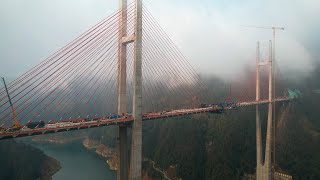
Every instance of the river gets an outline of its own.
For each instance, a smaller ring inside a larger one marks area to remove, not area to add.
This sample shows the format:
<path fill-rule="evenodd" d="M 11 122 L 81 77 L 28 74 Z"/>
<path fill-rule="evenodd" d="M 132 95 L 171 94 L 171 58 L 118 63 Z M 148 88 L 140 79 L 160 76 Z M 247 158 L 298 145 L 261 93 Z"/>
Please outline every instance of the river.
<path fill-rule="evenodd" d="M 70 143 L 62 144 L 43 143 L 39 143 L 33 142 L 32 145 L 44 151 L 47 155 L 52 157 L 60 161 L 62 168 L 53 176 L 53 180 L 93 180 L 91 179 L 98 180 L 116 180 L 116 173 L 108 169 L 107 166 L 106 161 L 100 157 L 93 151 L 85 149 L 80 141 Z"/>

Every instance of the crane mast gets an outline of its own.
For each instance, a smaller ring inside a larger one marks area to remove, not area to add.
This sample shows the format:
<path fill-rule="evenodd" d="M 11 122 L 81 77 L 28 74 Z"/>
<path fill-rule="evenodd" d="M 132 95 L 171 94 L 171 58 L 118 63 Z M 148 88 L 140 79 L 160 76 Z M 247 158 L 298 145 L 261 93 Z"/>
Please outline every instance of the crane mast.
<path fill-rule="evenodd" d="M 8 90 L 6 83 L 4 78 L 2 76 L 2 78 L 5 88 L 7 95 L 11 108 L 11 110 L 13 118 L 14 124 L 11 128 L 18 129 L 20 129 L 22 127 L 18 120 L 17 119 L 17 118 L 13 104 Z"/>

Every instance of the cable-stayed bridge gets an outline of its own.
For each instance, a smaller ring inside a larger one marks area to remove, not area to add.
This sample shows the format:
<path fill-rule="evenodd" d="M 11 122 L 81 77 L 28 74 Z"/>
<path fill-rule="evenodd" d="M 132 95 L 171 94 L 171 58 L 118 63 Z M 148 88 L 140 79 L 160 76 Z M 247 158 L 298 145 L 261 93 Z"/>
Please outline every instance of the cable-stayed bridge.
<path fill-rule="evenodd" d="M 270 179 L 273 172 L 271 167 L 272 117 L 272 110 L 277 102 L 285 102 L 294 99 L 283 94 L 285 88 L 276 84 L 277 75 L 272 50 L 272 43 L 270 42 L 269 54 L 267 58 L 261 57 L 259 43 L 257 47 L 257 58 L 252 72 L 246 72 L 244 77 L 237 77 L 236 81 L 232 86 L 232 92 L 227 92 L 223 95 L 216 93 L 214 89 L 210 89 L 171 40 L 148 10 L 142 4 L 142 0 L 137 0 L 129 5 L 126 0 L 120 0 L 120 9 L 91 28 L 49 57 L 4 87 L 0 89 L 0 140 L 61 132 L 113 125 L 119 125 L 120 157 L 120 167 L 118 175 L 119 179 L 141 179 L 142 143 L 142 121 L 161 119 L 203 113 L 222 113 L 246 106 L 257 106 L 257 151 L 261 152 L 261 132 L 258 106 L 265 104 L 269 105 L 267 139 L 264 162 L 262 159 L 262 153 L 257 153 L 257 179 Z M 131 152 L 130 161 L 128 159 L 128 128 L 132 128 Z"/>

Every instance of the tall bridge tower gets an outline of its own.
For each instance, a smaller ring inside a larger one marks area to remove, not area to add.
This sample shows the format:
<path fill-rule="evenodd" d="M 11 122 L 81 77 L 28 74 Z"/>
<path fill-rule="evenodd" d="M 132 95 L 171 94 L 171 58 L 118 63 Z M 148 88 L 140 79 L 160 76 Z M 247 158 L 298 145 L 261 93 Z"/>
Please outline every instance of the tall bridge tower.
<path fill-rule="evenodd" d="M 262 148 L 261 125 L 259 107 L 259 105 L 256 105 L 256 144 L 257 156 L 256 179 L 259 180 L 271 180 L 273 176 L 271 158 L 272 135 L 272 130 L 273 126 L 272 122 L 273 112 L 273 105 L 272 107 L 273 99 L 273 72 L 273 68 L 272 43 L 273 42 L 269 41 L 269 58 L 267 62 L 260 62 L 260 46 L 258 41 L 257 45 L 256 68 L 256 101 L 259 102 L 260 100 L 260 66 L 268 66 L 269 70 L 269 92 L 268 115 L 267 128 L 266 143 L 264 156 L 264 160 L 263 157 Z"/>
<path fill-rule="evenodd" d="M 127 106 L 126 97 L 127 91 L 126 87 L 127 67 L 126 61 L 127 53 L 127 44 L 134 43 L 134 55 L 133 90 L 133 105 L 132 109 L 134 120 L 132 127 L 131 151 L 130 160 L 130 167 L 128 171 L 129 164 L 128 153 L 128 138 L 127 133 L 128 129 L 127 125 L 120 125 L 119 128 L 119 166 L 117 175 L 117 179 L 120 180 L 141 180 L 142 174 L 142 0 L 135 0 L 135 27 L 134 34 L 128 35 L 127 32 L 127 0 L 119 0 L 121 13 L 119 20 L 119 33 L 118 56 L 118 114 L 121 115 L 127 113 L 126 104 Z"/>

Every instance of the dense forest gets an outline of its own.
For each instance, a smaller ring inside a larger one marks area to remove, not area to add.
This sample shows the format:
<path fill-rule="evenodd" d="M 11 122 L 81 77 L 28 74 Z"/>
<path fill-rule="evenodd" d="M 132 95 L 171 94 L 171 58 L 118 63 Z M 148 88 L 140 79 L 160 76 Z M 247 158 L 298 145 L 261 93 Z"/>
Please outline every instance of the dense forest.
<path fill-rule="evenodd" d="M 0 180 L 37 180 L 35 179 L 44 180 L 50 180 L 52 175 L 56 172 L 61 168 L 59 162 L 52 158 L 47 156 L 40 150 L 33 147 L 29 145 L 11 140 L 0 141 L 0 163 L 1 161 L 0 168 L 1 168 L 0 175 Z"/>
<path fill-rule="evenodd" d="M 158 121 L 145 123 L 144 130 L 144 144 L 143 148 L 145 156 L 149 157 L 161 165 L 164 169 L 171 165 L 178 165 L 178 177 L 185 179 L 240 179 L 246 174 L 254 174 L 256 165 L 255 138 L 255 108 L 239 108 L 238 110 L 218 115 L 209 114 L 184 117 L 182 121 L 176 121 L 169 119 L 165 121 Z M 320 106 L 320 94 L 316 93 L 320 86 L 320 66 L 318 65 L 314 72 L 308 77 L 302 81 L 288 83 L 288 87 L 300 89 L 303 93 L 302 97 L 289 103 L 277 103 L 276 108 L 277 123 L 276 148 L 276 170 L 289 173 L 295 179 L 320 179 L 320 113 L 318 109 Z M 263 122 L 263 133 L 266 129 L 267 109 L 265 106 L 261 106 Z"/>

